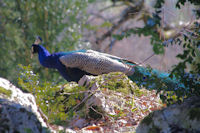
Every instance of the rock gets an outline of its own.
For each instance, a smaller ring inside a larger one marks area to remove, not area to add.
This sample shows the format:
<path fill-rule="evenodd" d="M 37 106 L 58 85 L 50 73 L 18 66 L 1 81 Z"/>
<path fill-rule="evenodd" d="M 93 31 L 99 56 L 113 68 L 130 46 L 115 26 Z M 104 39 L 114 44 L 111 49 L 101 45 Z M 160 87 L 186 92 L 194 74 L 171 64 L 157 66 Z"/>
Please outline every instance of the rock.
<path fill-rule="evenodd" d="M 82 118 L 78 118 L 80 117 L 73 119 L 73 121 L 71 121 L 72 125 L 71 123 L 71 127 L 83 128 L 84 127 L 88 124 L 86 120 Z"/>
<path fill-rule="evenodd" d="M 30 94 L 26 93 L 24 93 L 13 85 L 7 80 L 2 78 L 0 78 L 0 132 L 10 132 L 8 133 L 16 132 L 25 133 L 30 132 L 39 133 L 44 132 L 47 130 L 43 127 L 47 127 L 46 123 L 45 123 L 40 114 L 38 111 L 38 108 L 36 104 L 34 96 Z"/>
<path fill-rule="evenodd" d="M 86 103 L 86 106 L 90 108 L 96 113 L 101 117 L 102 114 L 100 113 L 104 113 L 112 115 L 116 115 L 115 111 L 117 106 L 118 107 L 120 108 L 124 103 L 124 100 L 123 100 L 125 96 L 122 94 L 116 91 L 117 92 L 111 91 L 107 88 L 104 89 L 107 89 L 107 90 L 103 91 L 102 87 L 103 88 L 105 84 L 109 84 L 111 81 L 112 85 L 117 84 L 119 88 L 123 86 L 125 91 L 130 92 L 133 86 L 131 86 L 128 77 L 121 73 L 109 73 L 111 74 L 107 74 L 100 76 L 95 77 L 93 76 L 84 76 L 80 79 L 79 84 L 80 85 L 84 85 L 88 86 L 92 83 L 91 87 L 90 88 L 90 93 L 86 93 L 85 96 L 85 97 L 89 97 Z M 112 80 L 114 80 L 117 79 L 115 84 Z M 122 78 L 119 78 L 120 74 L 121 74 Z M 96 110 L 100 109 L 99 112 Z M 107 85 L 105 86 L 108 87 L 110 87 L 108 86 Z M 123 84 L 124 82 L 125 84 L 125 85 Z"/>
<path fill-rule="evenodd" d="M 112 117 L 118 117 L 119 113 L 122 110 L 123 106 L 125 110 L 127 110 L 125 113 L 130 116 L 133 114 L 128 112 L 130 105 L 131 104 L 128 104 L 124 98 L 127 97 L 126 99 L 132 99 L 132 97 L 131 90 L 134 89 L 126 75 L 122 73 L 108 73 L 110 74 L 106 74 L 98 76 L 83 76 L 79 81 L 79 88 L 80 86 L 85 88 L 85 90 L 81 90 L 79 94 L 78 89 L 75 93 L 79 95 L 76 97 L 80 97 L 79 102 L 75 101 L 77 104 L 73 106 L 74 115 L 71 119 L 67 119 L 68 127 L 71 128 L 77 128 L 81 129 L 82 128 L 90 125 L 93 123 L 92 120 L 94 121 L 99 120 L 103 120 L 107 119 L 104 117 L 108 117 L 112 119 L 114 118 Z M 69 96 L 72 94 L 73 97 L 74 92 L 66 92 L 69 91 L 74 90 L 78 87 L 77 86 L 69 85 L 73 88 L 71 88 L 67 84 L 63 90 Z M 114 128 L 117 128 L 117 124 L 124 125 L 128 124 L 124 121 L 117 121 L 117 123 Z M 125 128 L 129 130 L 126 131 L 132 131 L 132 129 Z M 67 102 L 71 103 L 71 100 Z"/>
<path fill-rule="evenodd" d="M 70 130 L 69 128 L 64 131 L 67 133 L 77 133 L 71 129 Z"/>
<path fill-rule="evenodd" d="M 151 113 L 142 120 L 136 131 L 138 133 L 152 133 L 156 132 L 167 133 L 196 133 L 200 132 L 200 97 L 192 97 L 187 99 L 181 104 L 175 104 L 171 105 L 168 107 L 161 110 L 156 111 Z"/>
<path fill-rule="evenodd" d="M 42 118 L 39 109 L 36 104 L 34 96 L 28 93 L 24 93 L 19 89 L 14 86 L 8 81 L 0 77 L 0 132 L 19 132 L 21 133 L 32 132 L 36 133 L 41 132 L 45 132 L 43 127 L 47 127 L 52 131 L 71 132 L 75 132 L 78 130 L 81 132 L 93 132 L 91 131 L 100 132 L 109 132 L 107 131 L 116 132 L 134 132 L 139 121 L 139 119 L 149 112 L 160 107 L 160 102 L 155 93 L 150 92 L 146 90 L 140 89 L 136 86 L 136 84 L 129 80 L 125 74 L 121 73 L 110 73 L 98 76 L 85 76 L 79 81 L 79 85 L 73 82 L 67 84 L 62 86 L 61 91 L 58 86 L 58 93 L 66 97 L 65 102 L 61 101 L 61 104 L 64 104 L 65 111 L 69 111 L 71 110 L 74 112 L 68 112 L 62 116 L 64 119 L 63 121 L 64 125 L 60 124 L 56 125 L 52 124 L 53 123 L 47 125 Z M 68 115 L 66 119 L 64 115 Z M 56 98 L 55 95 L 51 97 Z M 154 105 L 151 103 L 156 103 Z M 45 116 L 42 114 L 43 118 Z M 140 106 L 142 103 L 142 107 Z"/>
<path fill-rule="evenodd" d="M 88 99 L 84 103 L 86 108 L 83 109 L 85 116 L 86 116 L 95 120 L 101 119 L 102 121 L 106 122 L 106 126 L 101 129 L 105 132 L 134 132 L 137 125 L 137 121 L 142 117 L 148 112 L 150 112 L 153 108 L 157 108 L 161 107 L 160 103 L 160 99 L 156 96 L 155 92 L 149 92 L 148 90 L 140 89 L 136 86 L 136 84 L 129 80 L 125 74 L 119 73 L 110 73 L 106 74 L 94 77 L 95 76 L 84 76 L 79 82 L 79 86 L 84 86 L 88 88 L 84 95 L 84 99 Z M 142 109 L 141 103 L 144 107 Z"/>

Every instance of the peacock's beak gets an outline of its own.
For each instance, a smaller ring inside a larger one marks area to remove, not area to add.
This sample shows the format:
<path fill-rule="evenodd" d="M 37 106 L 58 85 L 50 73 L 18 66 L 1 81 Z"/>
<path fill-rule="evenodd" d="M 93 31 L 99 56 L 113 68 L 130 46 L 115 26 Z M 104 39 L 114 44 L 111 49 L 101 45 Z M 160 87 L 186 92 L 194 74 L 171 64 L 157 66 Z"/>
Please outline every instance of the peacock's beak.
<path fill-rule="evenodd" d="M 37 46 L 42 43 L 42 38 L 40 36 L 36 36 L 36 40 L 35 41 L 33 45 L 32 43 L 31 52 L 31 59 L 33 56 L 33 54 L 38 52 L 38 47 Z"/>
<path fill-rule="evenodd" d="M 31 50 L 31 60 L 33 58 L 34 50 L 32 45 Z"/>

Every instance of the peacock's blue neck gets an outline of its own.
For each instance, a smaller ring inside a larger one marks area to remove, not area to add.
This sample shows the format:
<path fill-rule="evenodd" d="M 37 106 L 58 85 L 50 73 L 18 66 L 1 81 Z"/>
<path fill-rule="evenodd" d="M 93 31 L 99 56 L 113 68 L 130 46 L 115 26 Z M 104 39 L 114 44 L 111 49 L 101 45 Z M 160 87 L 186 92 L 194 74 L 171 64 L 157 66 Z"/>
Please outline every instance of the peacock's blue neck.
<path fill-rule="evenodd" d="M 39 48 L 38 55 L 39 53 L 39 58 L 41 61 L 50 55 L 50 54 L 43 46 L 39 45 L 38 44 Z"/>
<path fill-rule="evenodd" d="M 37 46 L 39 46 L 38 53 L 39 56 L 38 57 L 41 65 L 43 65 L 45 67 L 52 68 L 56 68 L 56 65 L 58 56 L 55 55 L 57 54 L 50 54 L 43 46 L 39 45 Z"/>

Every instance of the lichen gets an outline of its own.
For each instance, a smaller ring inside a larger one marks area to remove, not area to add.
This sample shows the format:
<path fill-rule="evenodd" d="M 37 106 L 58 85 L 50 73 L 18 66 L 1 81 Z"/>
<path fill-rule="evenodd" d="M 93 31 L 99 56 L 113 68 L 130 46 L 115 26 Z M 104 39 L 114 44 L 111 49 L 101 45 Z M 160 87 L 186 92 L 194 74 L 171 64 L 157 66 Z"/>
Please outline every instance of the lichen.
<path fill-rule="evenodd" d="M 195 119 L 200 120 L 200 108 L 197 107 L 195 108 L 190 109 L 189 113 L 189 117 L 192 121 L 193 120 Z"/>
<path fill-rule="evenodd" d="M 13 91 L 9 90 L 4 89 L 6 88 L 0 87 L 0 94 L 2 94 L 8 97 L 11 97 L 12 92 Z"/>

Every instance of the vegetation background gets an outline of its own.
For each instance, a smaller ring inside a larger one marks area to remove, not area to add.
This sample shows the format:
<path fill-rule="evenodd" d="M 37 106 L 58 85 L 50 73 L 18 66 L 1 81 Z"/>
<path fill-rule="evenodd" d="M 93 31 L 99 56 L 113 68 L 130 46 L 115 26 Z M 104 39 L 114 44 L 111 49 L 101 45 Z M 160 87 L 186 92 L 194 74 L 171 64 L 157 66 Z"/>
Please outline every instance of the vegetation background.
<path fill-rule="evenodd" d="M 39 1 L 35 0 L 20 0 L 8 1 L 4 0 L 0 2 L 0 31 L 1 33 L 0 38 L 1 42 L 0 47 L 0 58 L 1 56 L 0 65 L 0 76 L 8 79 L 16 83 L 17 80 L 18 64 L 26 65 L 30 64 L 34 67 L 34 72 L 40 73 L 41 80 L 57 81 L 57 83 L 60 79 L 57 73 L 52 70 L 48 70 L 41 67 L 38 63 L 37 58 L 31 59 L 30 50 L 31 46 L 35 39 L 36 35 L 40 35 L 43 39 L 45 47 L 51 52 L 63 51 L 67 51 L 72 50 L 79 45 L 82 44 L 84 45 L 84 42 L 81 42 L 82 32 L 81 34 L 82 27 L 86 19 L 87 19 L 85 10 L 87 6 L 88 2 L 85 0 L 69 0 L 65 1 L 57 0 L 54 1 L 48 0 Z"/>

